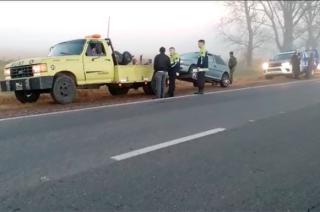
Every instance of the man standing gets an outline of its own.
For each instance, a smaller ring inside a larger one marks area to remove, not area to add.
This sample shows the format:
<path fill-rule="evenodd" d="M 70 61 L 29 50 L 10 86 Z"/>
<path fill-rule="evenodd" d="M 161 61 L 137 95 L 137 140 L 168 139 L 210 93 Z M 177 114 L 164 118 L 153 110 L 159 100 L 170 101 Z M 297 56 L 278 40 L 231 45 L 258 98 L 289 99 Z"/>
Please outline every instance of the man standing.
<path fill-rule="evenodd" d="M 174 95 L 175 87 L 175 83 L 177 72 L 179 71 L 180 67 L 180 57 L 178 53 L 177 54 L 174 47 L 170 47 L 169 49 L 170 53 L 170 64 L 171 62 L 169 73 L 169 84 L 168 97 L 173 97 Z"/>
<path fill-rule="evenodd" d="M 296 51 L 291 58 L 292 72 L 293 72 L 294 78 L 298 79 L 299 78 L 300 68 L 300 58 L 297 52 L 298 51 Z"/>
<path fill-rule="evenodd" d="M 230 57 L 228 64 L 230 72 L 230 82 L 232 85 L 233 81 L 233 75 L 235 70 L 236 64 L 237 66 L 237 61 L 236 57 L 235 57 L 233 52 L 232 51 L 229 53 Z"/>
<path fill-rule="evenodd" d="M 154 68 L 155 74 L 154 74 L 156 82 L 156 94 L 157 98 L 164 98 L 164 89 L 166 77 L 168 72 L 170 68 L 170 58 L 165 54 L 165 50 L 166 51 L 164 47 L 161 47 L 160 50 L 160 54 L 157 55 L 154 60 Z"/>
<path fill-rule="evenodd" d="M 309 78 L 312 76 L 312 73 L 315 67 L 314 58 L 313 52 L 310 52 L 309 54 L 308 61 L 307 70 L 306 77 Z"/>
<path fill-rule="evenodd" d="M 205 72 L 208 71 L 208 54 L 205 48 L 205 40 L 199 40 L 198 42 L 198 46 L 200 50 L 198 59 L 197 64 L 197 78 L 198 92 L 195 92 L 195 94 L 202 94 L 204 93 L 205 79 Z"/>

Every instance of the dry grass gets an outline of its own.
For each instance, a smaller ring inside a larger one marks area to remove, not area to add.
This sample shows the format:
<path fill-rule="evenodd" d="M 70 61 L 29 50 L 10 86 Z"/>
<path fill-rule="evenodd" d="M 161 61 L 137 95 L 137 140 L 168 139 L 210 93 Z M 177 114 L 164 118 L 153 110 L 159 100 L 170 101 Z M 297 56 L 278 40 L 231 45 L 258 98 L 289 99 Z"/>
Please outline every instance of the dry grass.
<path fill-rule="evenodd" d="M 100 89 L 83 90 L 79 89 L 77 94 L 77 98 L 74 103 L 66 105 L 59 105 L 54 103 L 49 94 L 43 94 L 37 103 L 31 104 L 20 104 L 15 98 L 14 93 L 0 93 L 0 117 L 6 117 L 23 115 L 28 114 L 40 113 L 71 109 L 86 107 L 121 103 L 144 100 L 152 98 L 154 96 L 146 96 L 141 88 L 137 90 L 131 89 L 128 95 L 120 96 L 111 96 L 105 86 Z M 288 80 L 284 78 L 278 78 L 271 81 L 265 82 L 261 79 L 261 73 L 253 70 L 248 70 L 244 71 L 238 70 L 235 74 L 235 81 L 231 88 L 236 88 L 264 83 L 273 83 Z M 176 95 L 183 95 L 192 93 L 196 90 L 190 82 L 177 81 L 176 91 Z M 206 87 L 206 91 L 220 90 L 225 89 L 218 86 L 211 86 L 207 83 Z"/>

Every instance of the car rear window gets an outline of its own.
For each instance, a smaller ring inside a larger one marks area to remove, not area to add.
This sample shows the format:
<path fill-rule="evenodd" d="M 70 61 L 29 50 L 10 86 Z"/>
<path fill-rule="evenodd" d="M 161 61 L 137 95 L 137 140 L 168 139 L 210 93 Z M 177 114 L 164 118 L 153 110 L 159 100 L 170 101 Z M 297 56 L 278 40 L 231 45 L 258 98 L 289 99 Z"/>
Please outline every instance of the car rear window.
<path fill-rule="evenodd" d="M 226 65 L 222 58 L 219 56 L 214 56 L 215 58 L 216 63 L 220 65 Z"/>

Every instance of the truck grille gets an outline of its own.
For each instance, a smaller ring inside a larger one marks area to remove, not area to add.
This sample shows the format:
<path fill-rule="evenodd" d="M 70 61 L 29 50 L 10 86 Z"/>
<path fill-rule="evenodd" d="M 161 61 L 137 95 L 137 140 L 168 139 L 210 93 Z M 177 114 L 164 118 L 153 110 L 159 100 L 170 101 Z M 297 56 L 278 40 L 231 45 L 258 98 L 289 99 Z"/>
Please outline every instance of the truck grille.
<path fill-rule="evenodd" d="M 271 63 L 270 62 L 269 67 L 278 67 L 282 65 L 281 63 Z"/>
<path fill-rule="evenodd" d="M 26 66 L 13 67 L 9 70 L 11 70 L 11 77 L 12 79 L 17 78 L 32 77 L 33 75 L 32 66 L 30 65 Z"/>

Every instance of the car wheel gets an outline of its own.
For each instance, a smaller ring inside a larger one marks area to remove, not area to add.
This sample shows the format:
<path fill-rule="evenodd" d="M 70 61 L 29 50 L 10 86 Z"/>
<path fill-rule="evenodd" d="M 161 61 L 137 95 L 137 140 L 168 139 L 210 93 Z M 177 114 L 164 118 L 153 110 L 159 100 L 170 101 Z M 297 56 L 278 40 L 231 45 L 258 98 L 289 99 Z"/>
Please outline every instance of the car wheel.
<path fill-rule="evenodd" d="M 194 88 L 198 87 L 197 81 L 195 79 L 193 82 L 193 87 L 196 87 Z"/>
<path fill-rule="evenodd" d="M 55 102 L 61 104 L 65 104 L 72 103 L 74 100 L 76 96 L 76 87 L 75 80 L 71 77 L 67 75 L 64 74 L 60 74 L 55 77 L 51 94 L 52 97 Z"/>
<path fill-rule="evenodd" d="M 230 79 L 228 74 L 226 73 L 224 73 L 221 79 L 220 83 L 221 87 L 228 87 L 230 84 Z"/>
<path fill-rule="evenodd" d="M 40 93 L 36 91 L 15 91 L 15 95 L 17 100 L 22 103 L 24 104 L 27 103 L 32 103 L 36 102 L 39 98 L 40 97 Z"/>

